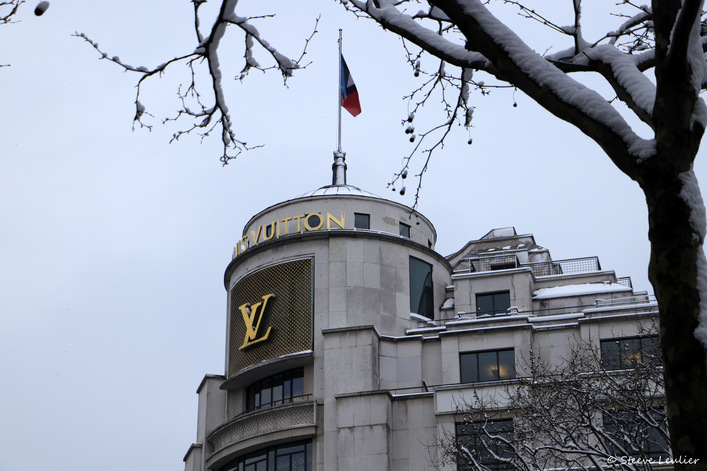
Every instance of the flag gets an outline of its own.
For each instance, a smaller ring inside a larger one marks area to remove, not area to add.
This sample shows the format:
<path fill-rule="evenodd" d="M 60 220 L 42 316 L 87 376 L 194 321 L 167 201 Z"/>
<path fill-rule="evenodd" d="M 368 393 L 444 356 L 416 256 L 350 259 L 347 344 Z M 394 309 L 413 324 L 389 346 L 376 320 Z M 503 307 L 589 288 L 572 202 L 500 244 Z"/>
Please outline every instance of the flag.
<path fill-rule="evenodd" d="M 341 82 L 340 86 L 341 98 L 341 106 L 349 112 L 354 117 L 361 113 L 361 107 L 356 86 L 343 57 L 343 55 L 340 56 L 341 72 Z"/>

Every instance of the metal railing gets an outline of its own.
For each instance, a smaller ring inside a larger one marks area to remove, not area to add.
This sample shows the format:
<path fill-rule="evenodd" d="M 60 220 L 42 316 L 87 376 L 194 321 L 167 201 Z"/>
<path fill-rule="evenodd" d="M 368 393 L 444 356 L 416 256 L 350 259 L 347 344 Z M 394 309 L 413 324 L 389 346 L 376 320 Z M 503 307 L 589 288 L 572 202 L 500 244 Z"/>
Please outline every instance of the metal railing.
<path fill-rule="evenodd" d="M 490 255 L 463 259 L 461 263 L 465 266 L 468 265 L 468 271 L 472 273 L 527 267 L 531 269 L 536 277 L 566 274 L 593 273 L 602 270 L 597 256 L 569 259 L 527 263 L 520 262 L 516 254 L 500 254 L 498 255 Z"/>

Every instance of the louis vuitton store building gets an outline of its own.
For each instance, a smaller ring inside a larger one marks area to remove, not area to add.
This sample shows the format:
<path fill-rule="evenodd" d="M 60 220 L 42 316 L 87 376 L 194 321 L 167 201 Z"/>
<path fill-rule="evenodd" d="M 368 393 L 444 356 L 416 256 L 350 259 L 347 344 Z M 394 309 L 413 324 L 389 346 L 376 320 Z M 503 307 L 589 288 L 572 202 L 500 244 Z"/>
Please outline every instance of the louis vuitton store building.
<path fill-rule="evenodd" d="M 247 223 L 223 278 L 228 299 L 224 374 L 206 375 L 198 388 L 198 420 L 196 438 L 184 458 L 186 471 L 286 471 L 421 470 L 454 465 L 437 463 L 433 444 L 437 438 L 455 431 L 455 400 L 464 395 L 522 375 L 521 352 L 532 348 L 549 358 L 566 353 L 568 342 L 553 342 L 565 321 L 567 335 L 597 342 L 608 336 L 634 336 L 637 322 L 619 317 L 615 305 L 603 315 L 600 309 L 570 317 L 546 316 L 550 309 L 572 309 L 589 301 L 568 298 L 566 288 L 553 297 L 552 289 L 560 285 L 593 284 L 595 292 L 580 294 L 595 298 L 635 298 L 632 306 L 645 302 L 645 309 L 634 310 L 640 318 L 656 315 L 654 303 L 598 265 L 568 276 L 552 264 L 548 251 L 536 245 L 532 235 L 518 235 L 513 228 L 494 230 L 446 258 L 434 250 L 437 234 L 429 220 L 407 207 L 345 184 L 334 184 L 261 211 Z M 495 375 L 471 374 L 466 369 L 483 367 L 473 352 L 495 352 Z M 616 315 L 616 322 L 596 321 Z"/>

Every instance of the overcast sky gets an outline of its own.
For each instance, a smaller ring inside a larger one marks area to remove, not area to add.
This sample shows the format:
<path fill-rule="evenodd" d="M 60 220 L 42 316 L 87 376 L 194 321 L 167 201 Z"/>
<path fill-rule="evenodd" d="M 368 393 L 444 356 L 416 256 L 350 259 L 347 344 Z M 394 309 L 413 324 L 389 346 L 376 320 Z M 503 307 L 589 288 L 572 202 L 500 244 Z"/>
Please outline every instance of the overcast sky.
<path fill-rule="evenodd" d="M 194 49 L 190 2 L 148 0 L 113 2 L 55 0 L 42 18 L 31 14 L 35 4 L 24 4 L 17 24 L 0 26 L 0 65 L 0 95 L 3 104 L 0 122 L 0 258 L 2 291 L 0 313 L 0 470 L 180 470 L 187 449 L 195 439 L 197 403 L 196 389 L 204 374 L 224 372 L 226 297 L 222 276 L 246 221 L 262 208 L 331 183 L 332 152 L 336 146 L 337 30 L 343 27 L 345 55 L 360 94 L 363 111 L 356 119 L 344 114 L 343 147 L 347 154 L 348 183 L 405 204 L 413 204 L 412 181 L 404 198 L 385 186 L 411 148 L 401 122 L 410 110 L 403 96 L 419 83 L 405 64 L 400 40 L 369 22 L 344 13 L 333 1 L 247 2 L 243 6 L 269 5 L 258 14 L 280 12 L 277 18 L 257 21 L 267 38 L 284 53 L 296 57 L 319 12 L 323 16 L 307 56 L 313 64 L 296 73 L 285 88 L 278 74 L 253 72 L 242 84 L 228 81 L 229 104 L 240 138 L 262 146 L 222 168 L 219 141 L 189 136 L 169 145 L 174 125 L 131 131 L 136 77 L 99 58 L 95 50 L 70 34 L 83 31 L 108 52 L 133 65 L 153 66 Z M 620 173 L 594 143 L 570 126 L 556 121 L 519 93 L 495 91 L 489 96 L 471 95 L 477 109 L 471 131 L 459 128 L 435 157 L 426 176 L 419 208 L 438 228 L 438 251 L 446 255 L 497 227 L 515 226 L 519 233 L 530 233 L 558 259 L 598 255 L 604 268 L 633 279 L 634 287 L 652 292 L 645 275 L 649 253 L 645 204 L 638 186 Z M 149 83 L 142 101 L 158 121 L 176 111 L 176 80 L 186 72 L 180 65 L 163 80 Z M 233 35 L 233 68 L 239 67 L 242 37 Z M 698 179 L 707 181 L 704 150 L 698 159 Z M 442 119 L 430 105 L 428 123 Z M 425 118 L 419 116 L 418 131 L 424 128 Z"/>

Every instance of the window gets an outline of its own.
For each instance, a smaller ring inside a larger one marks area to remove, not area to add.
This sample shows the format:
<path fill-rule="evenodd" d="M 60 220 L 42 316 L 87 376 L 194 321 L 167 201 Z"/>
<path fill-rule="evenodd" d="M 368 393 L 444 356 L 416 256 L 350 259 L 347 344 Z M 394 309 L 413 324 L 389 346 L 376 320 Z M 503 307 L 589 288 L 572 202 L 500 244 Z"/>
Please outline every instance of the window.
<path fill-rule="evenodd" d="M 504 291 L 500 292 L 476 294 L 476 308 L 477 316 L 484 316 L 500 314 L 506 314 L 508 309 L 510 308 L 510 291 Z"/>
<path fill-rule="evenodd" d="M 469 460 L 466 456 L 466 452 L 471 453 L 477 463 L 490 470 L 506 470 L 515 468 L 512 463 L 506 462 L 504 458 L 508 459 L 512 457 L 510 443 L 513 439 L 513 423 L 511 419 L 489 421 L 485 423 L 456 423 L 456 438 L 459 451 L 457 459 L 457 471 L 465 471 L 473 469 L 470 464 Z"/>
<path fill-rule="evenodd" d="M 418 314 L 433 319 L 434 315 L 433 289 L 432 274 L 432 265 L 414 257 L 409 257 L 409 264 L 410 286 L 410 312 Z"/>
<path fill-rule="evenodd" d="M 240 457 L 221 468 L 219 471 L 312 471 L 313 467 L 312 462 L 312 446 L 311 441 L 307 441 L 271 447 Z"/>
<path fill-rule="evenodd" d="M 653 458 L 666 457 L 670 454 L 667 438 L 667 419 L 665 414 L 648 413 L 651 419 L 640 419 L 646 411 L 641 414 L 636 411 L 619 411 L 605 412 L 603 416 L 604 431 L 610 436 L 606 438 L 607 451 L 616 456 L 627 456 L 635 458 Z"/>
<path fill-rule="evenodd" d="M 361 229 L 370 229 L 370 215 L 362 213 L 354 213 L 354 227 Z"/>
<path fill-rule="evenodd" d="M 460 353 L 460 373 L 461 383 L 472 383 L 488 381 L 492 381 L 515 378 L 515 366 L 514 349 L 506 349 L 492 351 L 465 353 Z"/>
<path fill-rule="evenodd" d="M 612 370 L 632 368 L 641 363 L 647 362 L 660 356 L 657 337 L 653 336 L 651 337 L 638 337 L 618 339 L 608 339 L 600 341 L 602 367 L 607 370 Z"/>
<path fill-rule="evenodd" d="M 292 369 L 260 380 L 248 386 L 246 396 L 246 411 L 268 408 L 279 405 L 292 402 L 297 398 L 304 396 L 304 383 L 303 368 Z"/>
<path fill-rule="evenodd" d="M 409 238 L 411 237 L 411 226 L 407 224 L 400 222 L 399 223 L 399 235 Z"/>

